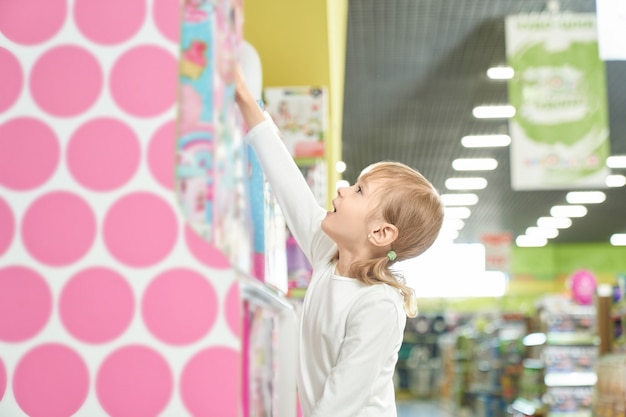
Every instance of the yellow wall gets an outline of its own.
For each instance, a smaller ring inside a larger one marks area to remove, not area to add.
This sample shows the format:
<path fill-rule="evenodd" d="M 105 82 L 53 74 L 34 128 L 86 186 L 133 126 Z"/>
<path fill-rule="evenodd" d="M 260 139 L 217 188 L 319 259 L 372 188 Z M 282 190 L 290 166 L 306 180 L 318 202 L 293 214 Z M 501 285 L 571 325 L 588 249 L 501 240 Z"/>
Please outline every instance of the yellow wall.
<path fill-rule="evenodd" d="M 343 106 L 343 85 L 345 61 L 345 43 L 347 19 L 347 0 L 245 0 L 244 5 L 244 38 L 255 47 L 261 59 L 264 87 L 295 86 L 325 86 L 329 93 L 329 129 L 326 141 L 326 157 L 329 169 L 329 203 L 335 193 L 334 185 L 339 178 L 334 168 L 335 164 L 341 157 L 341 122 Z"/>

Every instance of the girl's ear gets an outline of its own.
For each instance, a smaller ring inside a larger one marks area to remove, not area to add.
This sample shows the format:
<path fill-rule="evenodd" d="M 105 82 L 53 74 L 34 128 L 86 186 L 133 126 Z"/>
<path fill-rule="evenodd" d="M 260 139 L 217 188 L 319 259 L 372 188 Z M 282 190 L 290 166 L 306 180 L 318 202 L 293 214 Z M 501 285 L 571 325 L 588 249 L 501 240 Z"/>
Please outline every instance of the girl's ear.
<path fill-rule="evenodd" d="M 375 246 L 382 247 L 391 246 L 393 242 L 397 239 L 398 235 L 398 230 L 396 226 L 392 224 L 384 222 L 386 223 L 379 224 L 378 227 L 370 232 L 370 240 Z"/>

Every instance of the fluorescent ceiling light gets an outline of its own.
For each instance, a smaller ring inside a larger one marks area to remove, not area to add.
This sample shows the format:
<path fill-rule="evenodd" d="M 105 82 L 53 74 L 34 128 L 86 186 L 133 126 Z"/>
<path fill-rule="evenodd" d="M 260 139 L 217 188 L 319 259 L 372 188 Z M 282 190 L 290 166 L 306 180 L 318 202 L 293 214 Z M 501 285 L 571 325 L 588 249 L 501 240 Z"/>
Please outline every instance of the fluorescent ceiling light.
<path fill-rule="evenodd" d="M 450 229 L 446 229 L 442 228 L 438 236 L 438 239 L 446 240 L 447 241 L 452 241 L 459 237 L 459 232 L 458 230 Z"/>
<path fill-rule="evenodd" d="M 607 186 L 610 187 L 621 187 L 625 185 L 626 185 L 626 176 L 622 175 L 608 175 L 605 181 Z"/>
<path fill-rule="evenodd" d="M 606 161 L 606 163 L 607 167 L 612 168 L 626 168 L 626 156 L 609 156 Z"/>
<path fill-rule="evenodd" d="M 441 195 L 441 200 L 445 206 L 456 206 L 475 205 L 479 200 L 477 195 L 472 193 L 462 193 L 458 194 L 445 194 Z"/>
<path fill-rule="evenodd" d="M 566 196 L 566 201 L 571 204 L 596 204 L 604 202 L 606 199 L 606 194 L 600 191 L 575 191 L 573 192 L 569 192 Z"/>
<path fill-rule="evenodd" d="M 344 173 L 347 168 L 347 166 L 345 162 L 343 161 L 337 161 L 335 167 L 337 172 L 340 173 Z"/>
<path fill-rule="evenodd" d="M 495 80 L 508 80 L 513 78 L 514 72 L 513 68 L 504 66 L 498 67 L 492 67 L 487 70 L 487 74 L 488 78 Z"/>
<path fill-rule="evenodd" d="M 486 188 L 487 184 L 487 180 L 485 178 L 477 177 L 470 177 L 466 178 L 450 178 L 445 181 L 445 186 L 450 190 L 475 190 L 482 189 Z"/>
<path fill-rule="evenodd" d="M 498 164 L 497 160 L 493 158 L 459 158 L 461 159 L 456 159 L 452 162 L 452 166 L 454 170 L 459 171 L 472 171 L 489 170 L 493 170 L 497 168 Z"/>
<path fill-rule="evenodd" d="M 467 219 L 471 214 L 471 210 L 466 207 L 444 207 L 444 219 Z"/>
<path fill-rule="evenodd" d="M 615 233 L 617 234 L 613 234 L 610 238 L 610 243 L 614 246 L 626 246 L 626 233 Z"/>
<path fill-rule="evenodd" d="M 336 182 L 336 188 L 338 189 L 344 187 L 350 187 L 350 185 L 348 181 L 346 180 L 340 180 Z"/>
<path fill-rule="evenodd" d="M 537 222 L 537 225 L 542 228 L 552 228 L 563 229 L 571 227 L 572 223 L 571 219 L 567 217 L 540 217 Z"/>
<path fill-rule="evenodd" d="M 547 244 L 547 238 L 527 236 L 525 235 L 521 235 L 516 238 L 516 245 L 520 247 L 541 247 Z"/>
<path fill-rule="evenodd" d="M 467 148 L 492 147 L 505 147 L 510 145 L 511 141 L 510 136 L 502 134 L 504 135 L 472 135 L 464 136 L 461 140 L 461 145 Z"/>
<path fill-rule="evenodd" d="M 460 230 L 465 226 L 465 222 L 462 219 L 458 218 L 444 218 L 443 224 L 442 225 L 442 229 Z"/>
<path fill-rule="evenodd" d="M 527 227 L 525 235 L 531 237 L 542 237 L 547 239 L 556 238 L 559 233 L 558 229 L 554 228 L 531 227 Z"/>
<path fill-rule="evenodd" d="M 559 206 L 553 206 L 550 211 L 551 216 L 556 217 L 566 217 L 573 218 L 583 217 L 587 214 L 587 210 L 585 206 L 579 205 L 563 205 Z"/>
<path fill-rule="evenodd" d="M 473 109 L 472 113 L 475 118 L 483 119 L 484 118 L 509 118 L 514 116 L 516 112 L 514 107 L 511 105 L 487 105 L 483 106 L 478 106 Z"/>

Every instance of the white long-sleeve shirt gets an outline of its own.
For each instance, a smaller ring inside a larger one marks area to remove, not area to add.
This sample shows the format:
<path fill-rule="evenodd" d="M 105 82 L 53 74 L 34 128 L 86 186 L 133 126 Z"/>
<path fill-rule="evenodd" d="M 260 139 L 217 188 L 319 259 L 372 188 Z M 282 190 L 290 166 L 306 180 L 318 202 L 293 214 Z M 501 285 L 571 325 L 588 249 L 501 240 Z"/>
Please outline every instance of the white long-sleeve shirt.
<path fill-rule="evenodd" d="M 317 203 L 300 171 L 275 131 L 271 121 L 267 120 L 252 128 L 245 139 L 254 149 L 284 215 L 288 226 L 313 267 L 313 274 L 304 300 L 299 337 L 298 393 L 304 417 L 393 417 L 397 415 L 393 382 L 394 371 L 406 321 L 402 298 L 398 291 L 387 285 L 366 285 L 356 279 L 337 275 L 331 258 L 337 250 L 336 245 L 321 229 L 321 223 L 327 213 Z"/>

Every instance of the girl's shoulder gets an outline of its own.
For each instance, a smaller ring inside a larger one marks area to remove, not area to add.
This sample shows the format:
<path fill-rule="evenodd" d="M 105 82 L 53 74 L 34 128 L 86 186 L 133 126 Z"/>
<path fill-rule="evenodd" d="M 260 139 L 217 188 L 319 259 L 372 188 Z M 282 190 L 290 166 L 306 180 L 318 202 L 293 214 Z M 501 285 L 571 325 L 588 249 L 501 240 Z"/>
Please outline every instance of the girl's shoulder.
<path fill-rule="evenodd" d="M 378 303 L 382 301 L 389 301 L 396 305 L 401 306 L 403 305 L 403 298 L 399 291 L 387 284 L 381 283 L 382 284 L 364 285 L 359 291 L 359 301 L 363 303 Z"/>
<path fill-rule="evenodd" d="M 350 314 L 351 320 L 358 322 L 371 315 L 374 314 L 379 325 L 390 325 L 395 324 L 399 329 L 403 330 L 406 323 L 406 315 L 402 295 L 394 288 L 386 284 L 365 285 L 360 289 L 358 296 L 352 306 Z"/>

